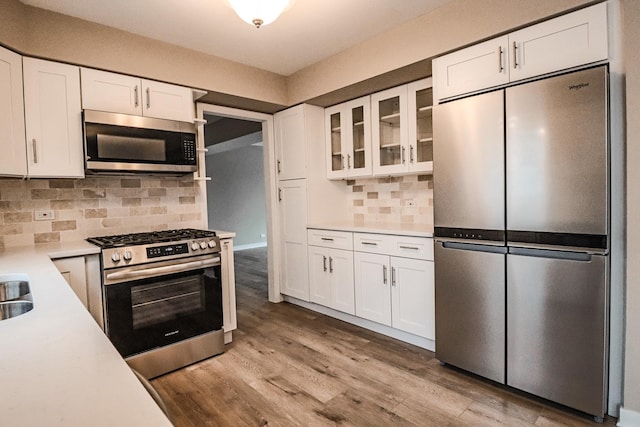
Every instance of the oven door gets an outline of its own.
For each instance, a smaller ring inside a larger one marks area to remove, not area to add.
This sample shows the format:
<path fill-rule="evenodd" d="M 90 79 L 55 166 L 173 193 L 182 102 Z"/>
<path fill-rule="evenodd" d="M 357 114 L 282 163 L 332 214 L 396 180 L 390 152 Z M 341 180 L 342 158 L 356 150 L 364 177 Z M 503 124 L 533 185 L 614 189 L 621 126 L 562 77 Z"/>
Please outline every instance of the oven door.
<path fill-rule="evenodd" d="M 105 285 L 106 333 L 123 358 L 219 329 L 223 327 L 221 270 L 219 257 L 207 261 L 187 262 L 179 265 L 139 266 L 135 269 L 106 273 L 104 278 L 129 278 L 125 281 Z M 160 272 L 180 270 L 182 264 L 187 271 L 155 275 Z M 197 264 L 200 268 L 190 269 Z"/>

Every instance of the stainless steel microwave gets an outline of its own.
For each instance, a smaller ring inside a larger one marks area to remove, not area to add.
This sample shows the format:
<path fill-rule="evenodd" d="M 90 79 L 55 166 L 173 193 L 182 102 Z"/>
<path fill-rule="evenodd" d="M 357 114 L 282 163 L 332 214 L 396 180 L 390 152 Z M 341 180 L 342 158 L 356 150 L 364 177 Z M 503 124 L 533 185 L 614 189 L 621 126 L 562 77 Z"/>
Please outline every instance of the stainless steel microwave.
<path fill-rule="evenodd" d="M 197 155 L 195 133 L 195 125 L 191 123 L 91 110 L 83 110 L 83 119 L 85 140 L 86 168 L 87 173 L 104 173 L 117 174 L 121 173 L 174 174 L 184 174 L 197 171 Z"/>

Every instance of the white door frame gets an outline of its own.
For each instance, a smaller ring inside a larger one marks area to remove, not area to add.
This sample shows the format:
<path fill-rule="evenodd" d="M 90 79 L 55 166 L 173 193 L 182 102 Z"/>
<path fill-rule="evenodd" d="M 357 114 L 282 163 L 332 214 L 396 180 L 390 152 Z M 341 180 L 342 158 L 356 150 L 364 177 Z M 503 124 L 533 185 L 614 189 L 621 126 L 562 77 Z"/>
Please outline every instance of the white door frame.
<path fill-rule="evenodd" d="M 202 103 L 196 103 L 196 116 L 198 121 L 197 144 L 200 149 L 204 149 L 205 145 L 204 134 L 201 130 L 204 125 L 204 113 L 242 120 L 262 122 L 263 146 L 263 155 L 267 233 L 268 261 L 268 294 L 270 302 L 279 302 L 284 301 L 280 292 L 280 269 L 279 256 L 280 252 L 278 244 L 280 232 L 277 211 L 277 182 L 275 170 L 275 140 L 273 115 Z M 200 178 L 199 183 L 200 194 L 203 201 L 201 215 L 208 229 L 208 224 L 206 178 Z M 200 150 L 199 155 L 200 172 L 201 176 L 206 176 L 205 150 Z"/>

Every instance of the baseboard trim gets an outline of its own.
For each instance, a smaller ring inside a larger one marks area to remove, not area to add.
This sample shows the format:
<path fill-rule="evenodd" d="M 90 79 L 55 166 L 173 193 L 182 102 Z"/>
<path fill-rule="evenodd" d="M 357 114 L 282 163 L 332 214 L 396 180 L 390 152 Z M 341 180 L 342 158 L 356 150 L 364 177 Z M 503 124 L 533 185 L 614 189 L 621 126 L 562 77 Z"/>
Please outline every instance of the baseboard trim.
<path fill-rule="evenodd" d="M 288 296 L 284 296 L 284 300 L 291 303 L 345 322 L 385 335 L 430 351 L 435 351 L 435 341 L 392 328 L 388 326 L 384 325 L 335 310 L 327 307 Z"/>
<path fill-rule="evenodd" d="M 267 247 L 267 242 L 260 242 L 256 243 L 242 245 L 234 246 L 234 252 L 239 251 L 250 249 L 265 247 Z"/>
<path fill-rule="evenodd" d="M 619 427 L 636 427 L 640 426 L 640 412 L 635 411 L 621 407 L 620 410 L 620 414 L 619 419 L 617 425 Z"/>

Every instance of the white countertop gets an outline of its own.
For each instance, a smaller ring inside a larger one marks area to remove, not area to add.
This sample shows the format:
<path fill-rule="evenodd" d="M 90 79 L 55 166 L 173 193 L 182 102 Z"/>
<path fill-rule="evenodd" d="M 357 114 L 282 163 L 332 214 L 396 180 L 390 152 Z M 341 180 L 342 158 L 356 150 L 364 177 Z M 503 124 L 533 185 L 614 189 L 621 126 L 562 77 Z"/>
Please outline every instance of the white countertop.
<path fill-rule="evenodd" d="M 52 244 L 4 249 L 0 250 L 0 276 L 9 273 L 24 273 L 28 275 L 34 304 L 33 310 L 15 318 L 0 321 L 0 424 L 10 426 L 172 426 L 169 421 L 136 378 L 126 363 L 49 259 L 100 253 L 96 246 L 83 241 L 70 244 Z"/>
<path fill-rule="evenodd" d="M 433 225 L 427 224 L 412 224 L 364 222 L 348 222 L 308 224 L 306 228 L 342 231 L 396 235 L 423 237 L 433 237 Z"/>

